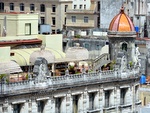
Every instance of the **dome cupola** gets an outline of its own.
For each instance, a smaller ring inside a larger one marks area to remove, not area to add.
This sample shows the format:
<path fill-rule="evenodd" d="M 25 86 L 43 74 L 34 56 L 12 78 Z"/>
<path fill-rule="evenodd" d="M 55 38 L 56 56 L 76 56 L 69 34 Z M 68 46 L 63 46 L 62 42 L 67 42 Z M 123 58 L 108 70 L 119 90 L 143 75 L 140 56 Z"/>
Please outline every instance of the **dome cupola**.
<path fill-rule="evenodd" d="M 135 31 L 134 28 L 134 26 L 131 20 L 124 12 L 124 8 L 122 7 L 119 14 L 116 15 L 112 20 L 110 24 L 109 29 L 111 31 L 115 31 L 126 32 Z"/>
<path fill-rule="evenodd" d="M 83 47 L 80 47 L 80 44 L 78 43 L 77 42 L 75 47 L 71 47 L 67 49 L 66 54 L 66 58 L 74 59 L 83 60 L 87 60 L 89 57 L 89 53 L 87 49 Z"/>
<path fill-rule="evenodd" d="M 34 65 L 34 64 L 38 57 L 41 57 L 46 59 L 48 63 L 49 65 L 49 63 L 53 63 L 55 61 L 55 57 L 51 51 L 47 50 L 46 51 L 44 46 L 41 46 L 41 50 L 34 51 L 30 56 L 30 64 L 33 65 Z"/>

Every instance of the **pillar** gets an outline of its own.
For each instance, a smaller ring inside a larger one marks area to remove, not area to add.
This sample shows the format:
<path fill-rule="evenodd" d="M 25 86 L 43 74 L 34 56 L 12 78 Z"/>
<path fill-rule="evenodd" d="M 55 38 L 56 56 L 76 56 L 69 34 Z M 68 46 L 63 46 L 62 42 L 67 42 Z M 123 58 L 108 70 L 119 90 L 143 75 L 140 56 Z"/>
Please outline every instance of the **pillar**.
<path fill-rule="evenodd" d="M 37 108 L 38 110 L 37 106 L 37 102 L 34 100 L 32 100 L 32 108 L 31 106 L 32 110 L 31 108 L 32 113 L 37 113 Z"/>

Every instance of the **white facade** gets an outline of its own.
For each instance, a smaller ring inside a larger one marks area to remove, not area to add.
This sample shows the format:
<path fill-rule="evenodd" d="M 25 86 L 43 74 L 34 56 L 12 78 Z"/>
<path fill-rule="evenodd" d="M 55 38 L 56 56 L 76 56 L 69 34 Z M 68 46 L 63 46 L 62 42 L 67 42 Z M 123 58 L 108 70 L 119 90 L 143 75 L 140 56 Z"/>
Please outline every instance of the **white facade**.
<path fill-rule="evenodd" d="M 73 0 L 72 5 L 72 9 L 90 9 L 91 1 L 92 0 Z"/>

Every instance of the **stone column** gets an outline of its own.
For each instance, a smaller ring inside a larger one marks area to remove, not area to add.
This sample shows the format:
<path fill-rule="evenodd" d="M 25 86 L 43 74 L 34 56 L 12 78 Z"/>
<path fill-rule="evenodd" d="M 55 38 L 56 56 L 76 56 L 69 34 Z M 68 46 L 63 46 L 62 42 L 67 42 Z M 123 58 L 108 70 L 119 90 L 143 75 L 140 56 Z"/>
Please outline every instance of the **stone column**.
<path fill-rule="evenodd" d="M 23 113 L 28 113 L 29 108 L 28 107 L 28 103 L 26 102 L 21 104 L 21 108 L 20 112 Z"/>
<path fill-rule="evenodd" d="M 79 94 L 78 105 L 78 113 L 83 113 L 83 108 L 84 110 L 83 105 L 83 94 L 81 94 L 80 96 Z"/>
<path fill-rule="evenodd" d="M 51 98 L 51 113 L 55 113 L 55 99 L 53 98 Z"/>
<path fill-rule="evenodd" d="M 131 93 L 132 101 L 132 111 L 135 111 L 135 86 L 133 85 L 131 86 L 132 90 L 130 93 Z"/>
<path fill-rule="evenodd" d="M 37 113 L 37 108 L 38 110 L 37 103 L 35 100 L 32 100 L 32 110 L 31 108 L 32 112 L 33 113 Z"/>
<path fill-rule="evenodd" d="M 83 94 L 83 113 L 87 112 L 86 111 L 89 107 L 89 97 L 87 92 L 86 90 Z"/>
<path fill-rule="evenodd" d="M 94 108 L 99 109 L 99 103 L 100 105 L 99 98 L 99 92 L 95 92 L 95 93 L 94 106 Z"/>
<path fill-rule="evenodd" d="M 70 93 L 69 92 L 66 96 L 66 113 L 72 113 L 72 105 L 73 101 L 72 103 L 73 100 Z"/>
<path fill-rule="evenodd" d="M 13 105 L 9 104 L 6 108 L 5 104 L 3 107 L 3 112 L 1 113 L 13 113 Z"/>
<path fill-rule="evenodd" d="M 44 113 L 50 113 L 51 109 L 51 102 L 48 98 L 48 100 L 45 100 Z"/>
<path fill-rule="evenodd" d="M 116 113 L 120 113 L 121 112 L 119 108 L 120 102 L 120 88 L 117 86 L 116 85 L 114 92 L 115 97 L 114 97 L 116 109 Z"/>
<path fill-rule="evenodd" d="M 100 102 L 99 107 L 101 109 L 100 113 L 103 113 L 103 108 L 105 101 L 104 93 L 103 88 L 100 88 L 99 93 L 99 104 Z"/>
<path fill-rule="evenodd" d="M 61 113 L 66 113 L 66 97 L 62 97 L 61 106 Z"/>
<path fill-rule="evenodd" d="M 31 99 L 29 99 L 28 104 L 28 112 L 31 113 L 32 109 L 32 103 Z"/>

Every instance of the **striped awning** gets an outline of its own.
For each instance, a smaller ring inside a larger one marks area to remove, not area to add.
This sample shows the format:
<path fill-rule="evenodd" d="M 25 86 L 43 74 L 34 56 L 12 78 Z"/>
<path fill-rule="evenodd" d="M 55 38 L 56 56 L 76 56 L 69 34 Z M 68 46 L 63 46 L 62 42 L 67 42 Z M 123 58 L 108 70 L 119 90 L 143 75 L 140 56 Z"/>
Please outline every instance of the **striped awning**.
<path fill-rule="evenodd" d="M 0 62 L 0 74 L 6 74 L 17 73 L 22 72 L 22 70 L 18 64 L 16 62 L 12 61 L 7 61 L 9 62 Z"/>

